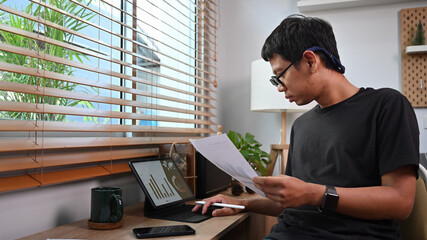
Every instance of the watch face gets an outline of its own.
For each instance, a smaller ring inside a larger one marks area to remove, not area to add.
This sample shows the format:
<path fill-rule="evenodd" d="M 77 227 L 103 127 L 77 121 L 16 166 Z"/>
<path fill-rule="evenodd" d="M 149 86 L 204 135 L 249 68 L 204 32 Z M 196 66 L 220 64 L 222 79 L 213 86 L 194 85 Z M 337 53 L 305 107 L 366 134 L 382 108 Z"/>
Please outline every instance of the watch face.
<path fill-rule="evenodd" d="M 326 195 L 325 193 L 324 205 L 323 203 L 323 208 L 330 210 L 335 210 L 337 206 L 339 198 L 338 195 L 334 194 L 331 194 L 327 193 Z"/>
<path fill-rule="evenodd" d="M 335 210 L 338 204 L 339 196 L 336 191 L 334 187 L 330 186 L 327 186 L 327 190 L 325 194 L 322 206 L 322 208 L 329 210 Z"/>

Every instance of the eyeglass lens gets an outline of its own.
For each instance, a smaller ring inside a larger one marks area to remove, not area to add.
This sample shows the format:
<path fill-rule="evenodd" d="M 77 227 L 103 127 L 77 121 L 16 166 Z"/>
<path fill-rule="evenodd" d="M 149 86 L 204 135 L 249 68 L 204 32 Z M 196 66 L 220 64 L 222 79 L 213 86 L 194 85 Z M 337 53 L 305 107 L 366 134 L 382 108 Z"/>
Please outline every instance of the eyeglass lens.
<path fill-rule="evenodd" d="M 277 87 L 279 84 L 283 86 L 284 86 L 283 82 L 280 79 L 281 76 L 296 62 L 294 61 L 286 68 L 277 76 L 272 76 L 270 80 L 270 81 L 273 85 L 273 86 Z"/>

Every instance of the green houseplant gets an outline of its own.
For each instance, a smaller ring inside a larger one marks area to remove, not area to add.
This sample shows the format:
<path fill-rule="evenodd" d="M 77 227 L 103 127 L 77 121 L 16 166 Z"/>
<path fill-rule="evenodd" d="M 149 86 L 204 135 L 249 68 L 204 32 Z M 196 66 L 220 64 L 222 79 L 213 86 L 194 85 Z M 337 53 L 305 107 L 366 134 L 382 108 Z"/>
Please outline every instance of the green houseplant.
<path fill-rule="evenodd" d="M 255 141 L 255 136 L 247 132 L 244 137 L 240 133 L 230 130 L 227 135 L 232 142 L 243 156 L 246 160 L 257 173 L 262 176 L 266 176 L 266 167 L 271 161 L 268 153 L 259 148 L 263 145 L 256 140 Z M 233 195 L 240 195 L 243 191 L 241 185 L 234 182 L 232 185 L 232 191 Z M 252 192 L 247 188 L 245 189 L 249 192 Z"/>

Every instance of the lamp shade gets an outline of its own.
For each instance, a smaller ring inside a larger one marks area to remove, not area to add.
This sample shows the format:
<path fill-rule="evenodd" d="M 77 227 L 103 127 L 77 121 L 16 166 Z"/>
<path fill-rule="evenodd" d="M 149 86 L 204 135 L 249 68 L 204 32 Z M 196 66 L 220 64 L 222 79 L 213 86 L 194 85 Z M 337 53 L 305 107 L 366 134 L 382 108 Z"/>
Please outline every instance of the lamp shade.
<path fill-rule="evenodd" d="M 278 92 L 276 88 L 269 82 L 269 78 L 272 76 L 272 72 L 271 65 L 267 62 L 262 59 L 252 61 L 251 72 L 251 111 L 270 112 L 304 112 L 309 110 L 315 106 L 316 102 L 314 101 L 309 104 L 303 106 L 299 106 L 293 102 L 291 103 L 284 97 L 284 93 Z"/>

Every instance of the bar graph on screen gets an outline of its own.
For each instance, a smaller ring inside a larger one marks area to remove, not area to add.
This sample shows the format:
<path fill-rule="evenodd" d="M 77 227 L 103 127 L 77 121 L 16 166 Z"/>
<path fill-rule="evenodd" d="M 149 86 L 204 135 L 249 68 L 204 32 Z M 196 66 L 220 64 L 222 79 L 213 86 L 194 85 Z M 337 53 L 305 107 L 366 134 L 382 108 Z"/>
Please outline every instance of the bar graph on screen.
<path fill-rule="evenodd" d="M 185 181 L 184 177 L 181 175 L 179 170 L 176 166 L 171 159 L 162 159 L 159 161 L 147 161 L 142 163 L 136 164 L 133 166 L 138 174 L 142 183 L 156 205 L 161 205 L 166 204 L 183 199 L 190 198 L 193 194 L 188 186 Z"/>
<path fill-rule="evenodd" d="M 164 177 L 163 178 L 164 183 L 160 183 L 161 188 L 153 176 L 154 175 L 150 174 L 149 185 L 149 186 L 151 190 L 155 195 L 157 199 L 160 199 L 175 196 L 175 192 L 173 191 L 171 186 L 168 180 Z M 166 184 L 166 188 L 165 186 Z"/>

